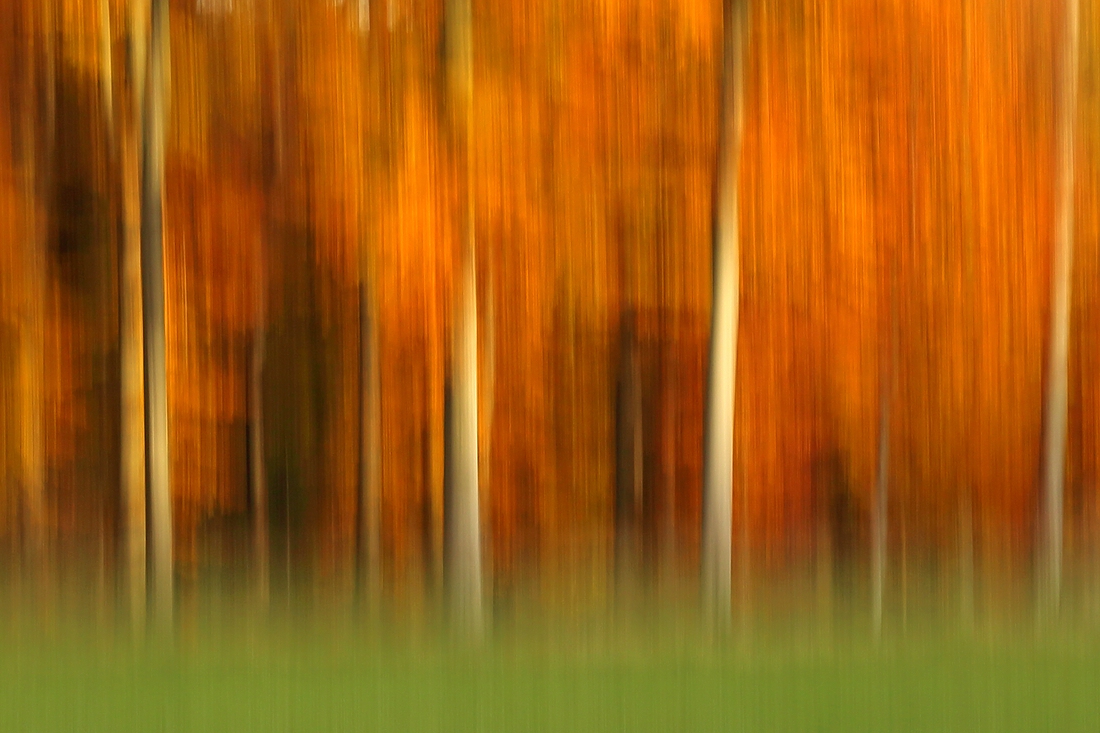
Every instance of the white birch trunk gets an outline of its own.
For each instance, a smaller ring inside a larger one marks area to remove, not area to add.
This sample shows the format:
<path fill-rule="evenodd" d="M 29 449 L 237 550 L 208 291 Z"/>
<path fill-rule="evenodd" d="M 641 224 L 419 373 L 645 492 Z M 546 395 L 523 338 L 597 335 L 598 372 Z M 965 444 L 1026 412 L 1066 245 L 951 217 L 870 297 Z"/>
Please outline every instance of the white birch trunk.
<path fill-rule="evenodd" d="M 731 610 L 732 560 L 733 449 L 737 343 L 740 291 L 738 180 L 742 137 L 742 70 L 748 11 L 747 0 L 725 0 L 725 45 L 721 104 L 722 114 L 717 166 L 717 197 L 715 214 L 712 318 L 705 435 L 701 569 L 704 612 L 709 619 L 725 626 Z"/>
<path fill-rule="evenodd" d="M 1045 614 L 1057 613 L 1061 592 L 1063 540 L 1063 515 L 1064 479 L 1068 405 L 1068 370 L 1074 215 L 1075 167 L 1074 161 L 1076 125 L 1079 29 L 1079 0 L 1066 0 L 1064 34 L 1058 83 L 1060 104 L 1057 136 L 1057 185 L 1048 356 L 1043 420 L 1042 453 L 1042 541 L 1039 585 L 1041 610 Z"/>
<path fill-rule="evenodd" d="M 453 387 L 449 445 L 453 453 L 448 463 L 451 474 L 446 484 L 450 495 L 445 502 L 444 570 L 451 608 L 457 628 L 474 637 L 481 635 L 483 620 L 478 441 L 477 305 L 471 146 L 473 104 L 472 13 L 470 0 L 449 0 L 445 9 L 445 37 L 448 54 L 447 71 L 456 158 L 465 165 L 464 205 L 462 213 L 460 257 L 454 316 Z"/>

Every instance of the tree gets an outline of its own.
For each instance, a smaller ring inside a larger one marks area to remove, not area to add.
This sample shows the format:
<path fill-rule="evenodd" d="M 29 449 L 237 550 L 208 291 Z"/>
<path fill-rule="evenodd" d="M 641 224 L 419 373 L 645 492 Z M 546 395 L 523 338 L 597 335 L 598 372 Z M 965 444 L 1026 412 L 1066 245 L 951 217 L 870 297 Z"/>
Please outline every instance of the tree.
<path fill-rule="evenodd" d="M 115 94 L 116 77 L 114 73 L 109 2 L 101 0 L 101 33 L 102 92 L 107 116 L 108 154 L 112 171 L 111 195 L 117 205 L 115 211 L 118 246 L 119 348 L 119 401 L 120 413 L 119 438 L 121 530 L 121 559 L 129 616 L 136 632 L 141 632 L 146 610 L 146 503 L 144 425 L 144 373 L 141 305 L 142 301 L 139 172 L 139 142 L 132 133 L 135 121 L 140 118 L 141 91 L 135 80 L 143 77 L 144 52 L 134 54 L 117 78 L 121 89 L 130 91 L 133 95 Z M 130 7 L 129 31 L 135 47 L 144 49 L 145 19 L 136 4 Z"/>
<path fill-rule="evenodd" d="M 359 597 L 371 608 L 377 609 L 381 585 L 381 467 L 382 451 L 380 327 L 380 299 L 377 249 L 379 245 L 379 237 L 363 234 L 358 254 L 359 278 L 358 301 L 359 335 L 359 379 L 358 512 L 356 573 Z M 360 0 L 357 7 L 360 36 L 361 83 L 368 84 L 372 77 L 370 70 L 372 47 L 370 43 L 370 6 L 368 0 Z M 364 89 L 363 99 L 373 92 L 385 98 L 386 75 L 379 74 L 384 89 Z M 362 208 L 365 217 L 372 209 L 365 197 Z M 367 197 L 372 188 L 365 184 L 361 190 Z M 364 151 L 370 143 L 364 139 Z M 364 135 L 370 134 L 364 124 Z M 388 63 L 384 71 L 389 72 Z"/>
<path fill-rule="evenodd" d="M 171 626 L 173 613 L 172 515 L 169 453 L 165 308 L 163 257 L 163 191 L 169 73 L 169 0 L 151 0 L 149 23 L 147 69 L 138 75 L 145 83 L 141 111 L 141 264 L 145 384 L 145 428 L 149 569 L 151 576 L 153 621 L 163 629 Z"/>
<path fill-rule="evenodd" d="M 477 332 L 477 306 L 471 151 L 473 112 L 472 14 L 470 0 L 448 0 L 444 10 L 446 62 L 452 142 L 455 157 L 464 168 L 465 179 L 460 186 L 462 193 L 458 277 L 454 315 L 452 398 L 447 445 L 449 451 L 444 523 L 444 574 L 454 619 L 460 629 L 474 635 L 480 634 L 482 623 L 482 572 L 479 493 Z"/>
<path fill-rule="evenodd" d="M 1063 539 L 1063 505 L 1066 439 L 1068 415 L 1068 374 L 1070 307 L 1074 229 L 1075 151 L 1079 31 L 1079 0 L 1066 0 L 1064 34 L 1058 81 L 1057 184 L 1050 315 L 1044 403 L 1041 464 L 1042 526 L 1039 592 L 1042 612 L 1052 614 L 1057 611 L 1061 591 Z"/>
<path fill-rule="evenodd" d="M 616 433 L 615 569 L 619 593 L 633 592 L 640 558 L 641 532 L 640 527 L 644 485 L 641 378 L 636 318 L 632 311 L 624 315 L 620 341 L 619 370 L 615 409 Z"/>
<path fill-rule="evenodd" d="M 721 92 L 721 117 L 717 164 L 717 186 L 714 219 L 713 268 L 713 293 L 704 449 L 703 514 L 701 565 L 704 612 L 710 618 L 724 624 L 731 608 L 733 460 L 734 418 L 740 287 L 740 260 L 738 183 L 743 121 L 743 57 L 748 11 L 748 0 L 724 0 L 724 51 Z"/>
<path fill-rule="evenodd" d="M 256 281 L 253 286 L 256 290 L 256 311 L 252 337 L 248 386 L 249 492 L 251 503 L 253 530 L 253 569 L 255 576 L 257 601 L 261 608 L 265 608 L 269 602 L 270 580 L 270 557 L 268 495 L 266 468 L 264 413 L 264 384 L 267 332 L 267 297 L 266 248 L 260 245 L 255 255 Z"/>
<path fill-rule="evenodd" d="M 20 445 L 25 557 L 27 567 L 41 590 L 45 581 L 47 542 L 45 480 L 46 475 L 45 416 L 45 368 L 47 273 L 48 242 L 56 148 L 55 36 L 57 19 L 54 6 L 48 4 L 35 7 L 28 5 L 20 19 L 26 24 L 22 29 L 28 49 L 20 102 L 23 110 L 18 121 L 28 228 L 23 247 L 24 304 L 19 348 L 21 441 Z"/>
<path fill-rule="evenodd" d="M 872 629 L 876 638 L 880 637 L 882 629 L 886 571 L 891 427 L 891 387 L 895 376 L 897 315 L 893 303 L 895 296 L 892 287 L 888 287 L 889 308 L 888 323 L 888 355 L 881 373 L 876 480 L 871 523 Z"/>
<path fill-rule="evenodd" d="M 970 68 L 970 0 L 962 0 L 961 9 L 962 31 L 962 133 L 961 158 L 963 230 L 962 234 L 965 263 L 964 285 L 969 291 L 967 299 L 971 305 L 970 320 L 971 358 L 976 359 L 979 349 L 980 331 L 977 324 L 977 243 L 974 230 L 973 169 L 974 160 L 970 137 L 970 119 L 972 104 Z M 974 477 L 971 471 L 960 490 L 958 523 L 959 537 L 958 543 L 960 570 L 960 611 L 964 627 L 971 627 L 974 617 Z M 967 396 L 968 433 L 973 437 L 976 428 L 977 390 L 977 363 L 970 362 L 971 378 Z M 972 447 L 969 454 L 975 454 Z"/>

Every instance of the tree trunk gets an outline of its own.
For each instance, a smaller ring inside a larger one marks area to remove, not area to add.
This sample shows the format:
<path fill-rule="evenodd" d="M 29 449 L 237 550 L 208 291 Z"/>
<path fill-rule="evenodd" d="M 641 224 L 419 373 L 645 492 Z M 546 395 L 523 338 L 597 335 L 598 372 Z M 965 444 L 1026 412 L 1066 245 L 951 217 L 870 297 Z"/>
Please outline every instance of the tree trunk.
<path fill-rule="evenodd" d="M 472 253 L 464 255 L 460 274 L 459 293 L 455 316 L 454 371 L 449 445 L 453 454 L 448 464 L 451 474 L 446 484 L 449 491 L 445 508 L 446 535 L 444 560 L 447 585 L 455 621 L 464 632 L 479 634 L 482 622 L 480 525 L 477 436 L 477 376 L 476 331 L 475 280 Z"/>
<path fill-rule="evenodd" d="M 169 0 L 152 0 L 150 22 L 147 82 L 142 118 L 141 267 L 142 276 L 145 385 L 145 432 L 147 452 L 148 525 L 153 621 L 160 630 L 168 630 L 172 625 L 173 605 L 172 515 L 170 474 L 163 252 L 163 179 L 167 101 L 169 78 Z"/>
<path fill-rule="evenodd" d="M 1057 136 L 1058 170 L 1051 294 L 1050 323 L 1042 440 L 1042 537 L 1039 586 L 1041 612 L 1047 616 L 1057 613 L 1061 591 L 1062 570 L 1064 471 L 1068 407 L 1068 370 L 1071 284 L 1072 276 L 1075 176 L 1074 161 L 1077 103 L 1079 0 L 1067 0 L 1059 84 L 1060 105 Z"/>
<path fill-rule="evenodd" d="M 270 595 L 270 564 L 269 509 L 266 464 L 264 414 L 264 382 L 267 332 L 267 303 L 266 248 L 258 250 L 256 262 L 257 280 L 254 286 L 256 290 L 256 319 L 251 347 L 248 398 L 249 473 L 253 531 L 253 565 L 256 599 L 259 609 L 264 610 L 268 607 Z"/>
<path fill-rule="evenodd" d="M 643 496 L 643 468 L 641 378 L 636 330 L 631 313 L 624 325 L 621 342 L 616 411 L 617 434 L 616 459 L 615 544 L 616 583 L 621 600 L 628 601 L 632 592 L 638 590 L 641 553 L 641 515 Z"/>
<path fill-rule="evenodd" d="M 147 560 L 147 516 L 144 407 L 145 397 L 144 372 L 144 342 L 142 308 L 141 233 L 141 171 L 142 139 L 135 127 L 141 124 L 144 93 L 143 86 L 147 17 L 139 3 L 131 6 L 128 22 L 132 53 L 126 76 L 132 96 L 121 101 L 116 135 L 121 206 L 118 285 L 119 294 L 120 424 L 120 478 L 122 521 L 122 556 L 130 618 L 136 635 L 143 634 L 147 609 L 146 582 Z"/>
<path fill-rule="evenodd" d="M 739 277 L 739 231 L 738 182 L 743 119 L 742 100 L 742 69 L 749 0 L 726 0 L 724 11 L 725 23 L 725 45 L 721 102 L 722 113 L 717 165 L 717 181 L 713 259 L 713 295 L 705 438 L 701 564 L 704 613 L 711 620 L 725 626 L 731 610 L 733 455 L 736 360 L 740 292 Z"/>
<path fill-rule="evenodd" d="M 970 381 L 965 402 L 969 425 L 967 443 L 967 474 L 963 476 L 958 519 L 959 526 L 960 606 L 961 623 L 966 630 L 973 629 L 975 596 L 974 519 L 974 485 L 973 456 L 976 455 L 978 377 L 977 356 L 979 352 L 981 334 L 978 324 L 979 280 L 977 276 L 978 255 L 974 224 L 973 177 L 973 156 L 970 136 L 971 102 L 969 18 L 970 0 L 962 0 L 962 108 L 963 132 L 961 149 L 962 185 L 963 244 L 965 263 L 964 286 L 969 292 L 970 364 Z"/>
<path fill-rule="evenodd" d="M 448 462 L 451 475 L 446 483 L 444 564 L 447 589 L 455 622 L 462 631 L 473 636 L 480 635 L 483 621 L 478 448 L 477 300 L 473 205 L 471 145 L 473 103 L 472 16 L 470 0 L 448 0 L 445 9 L 445 36 L 450 109 L 455 157 L 464 168 L 460 255 L 454 315 L 453 388 L 449 446 L 454 453 Z"/>
<path fill-rule="evenodd" d="M 376 605 L 381 585 L 381 396 L 378 321 L 378 300 L 372 263 L 367 263 L 360 287 L 360 365 L 361 369 L 360 410 L 359 542 L 359 559 L 360 592 L 369 604 Z"/>
<path fill-rule="evenodd" d="M 886 569 L 887 521 L 890 432 L 890 390 L 889 385 L 893 370 L 889 368 L 884 372 L 880 389 L 880 405 L 878 459 L 876 485 L 871 525 L 872 543 L 871 555 L 872 589 L 872 630 L 876 638 L 881 636 L 882 627 Z"/>
<path fill-rule="evenodd" d="M 48 585 L 47 536 L 45 421 L 45 327 L 48 278 L 47 266 L 49 222 L 53 199 L 54 140 L 56 128 L 54 37 L 56 21 L 48 5 L 28 10 L 26 33 L 31 57 L 25 73 L 22 118 L 19 122 L 23 160 L 23 183 L 27 206 L 27 230 L 23 246 L 24 300 L 19 347 L 22 499 L 23 503 L 23 546 L 26 569 L 39 600 Z"/>

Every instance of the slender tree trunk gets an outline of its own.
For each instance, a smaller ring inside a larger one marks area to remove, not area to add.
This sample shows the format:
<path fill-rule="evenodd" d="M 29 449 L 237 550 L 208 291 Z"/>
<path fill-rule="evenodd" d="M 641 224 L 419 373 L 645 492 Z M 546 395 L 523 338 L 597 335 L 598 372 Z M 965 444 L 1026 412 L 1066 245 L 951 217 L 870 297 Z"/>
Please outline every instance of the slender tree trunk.
<path fill-rule="evenodd" d="M 369 604 L 376 605 L 381 585 L 381 392 L 378 322 L 378 297 L 372 261 L 364 265 L 364 275 L 360 287 L 360 365 L 361 369 L 360 410 L 359 543 L 359 559 L 360 591 Z"/>
<path fill-rule="evenodd" d="M 618 594 L 624 602 L 629 600 L 632 592 L 637 590 L 640 556 L 640 519 L 643 496 L 641 377 L 635 325 L 631 314 L 624 327 L 621 342 L 616 411 L 617 434 L 616 459 L 615 546 Z"/>
<path fill-rule="evenodd" d="M 445 9 L 445 36 L 450 109 L 455 156 L 464 168 L 462 222 L 456 305 L 454 312 L 453 387 L 449 446 L 454 453 L 448 463 L 451 474 L 446 484 L 444 565 L 447 588 L 455 623 L 466 633 L 476 636 L 481 634 L 483 621 L 478 439 L 477 308 L 471 146 L 473 111 L 472 14 L 470 0 L 448 0 Z"/>
<path fill-rule="evenodd" d="M 125 105 L 116 111 L 115 77 L 113 60 L 110 3 L 106 0 L 100 0 L 101 74 L 101 93 L 107 131 L 111 207 L 118 249 L 119 347 L 120 391 L 120 451 L 121 563 L 124 575 L 122 584 L 128 599 L 127 608 L 133 630 L 142 634 L 145 615 L 145 510 L 142 340 L 140 310 L 141 289 L 139 228 L 137 224 L 136 187 L 138 176 L 134 146 L 129 133 L 136 108 L 129 110 Z"/>
<path fill-rule="evenodd" d="M 363 236 L 360 241 L 359 260 L 359 355 L 360 377 L 359 408 L 359 452 L 357 554 L 357 589 L 360 602 L 373 612 L 377 612 L 381 598 L 382 580 L 381 505 L 382 418 L 381 403 L 380 311 L 381 307 L 377 250 L 380 243 L 376 237 Z M 368 0 L 360 0 L 359 9 L 360 31 L 368 37 L 370 28 L 370 5 Z M 370 62 L 368 40 L 364 36 L 360 45 L 362 64 L 361 83 L 371 77 L 366 71 Z M 362 207 L 363 212 L 373 211 L 365 198 Z M 364 96 L 378 92 L 374 90 L 366 90 Z M 364 150 L 370 144 L 364 140 Z M 363 191 L 369 195 L 369 185 Z"/>
<path fill-rule="evenodd" d="M 128 18 L 131 54 L 126 72 L 131 96 L 120 104 L 118 144 L 122 210 L 121 234 L 119 246 L 120 390 L 120 479 L 123 533 L 122 549 L 130 617 L 135 635 L 143 635 L 147 609 L 147 511 L 144 406 L 145 392 L 141 234 L 141 163 L 143 144 L 139 130 L 144 106 L 145 48 L 148 37 L 148 8 L 141 3 L 132 3 Z"/>
<path fill-rule="evenodd" d="M 886 570 L 887 523 L 890 432 L 890 384 L 893 370 L 890 366 L 884 372 L 880 389 L 880 407 L 877 475 L 871 527 L 872 537 L 872 624 L 874 636 L 880 638 L 882 629 Z"/>
<path fill-rule="evenodd" d="M 978 374 L 976 361 L 981 337 L 977 322 L 977 304 L 979 300 L 977 269 L 978 260 L 977 245 L 974 227 L 973 177 L 973 159 L 971 141 L 971 103 L 969 16 L 970 0 L 962 0 L 962 114 L 963 122 L 962 145 L 962 199 L 964 251 L 965 263 L 964 286 L 967 290 L 969 309 L 968 326 L 971 346 L 969 359 L 970 381 L 965 402 L 969 427 L 966 442 L 969 448 L 966 458 L 968 471 L 961 489 L 959 512 L 960 614 L 964 629 L 973 628 L 975 591 L 974 527 L 974 487 L 973 458 L 976 454 Z"/>
<path fill-rule="evenodd" d="M 482 588 L 477 436 L 476 310 L 474 294 L 475 280 L 472 252 L 463 257 L 459 287 L 460 293 L 455 317 L 454 372 L 449 443 L 453 454 L 448 464 L 451 474 L 446 484 L 449 491 L 445 508 L 445 566 L 447 587 L 455 620 L 461 630 L 475 635 L 480 633 L 482 624 Z"/>
<path fill-rule="evenodd" d="M 56 21 L 49 5 L 28 10 L 29 62 L 24 81 L 24 115 L 20 122 L 28 228 L 24 243 L 25 300 L 19 359 L 20 376 L 22 487 L 25 565 L 34 589 L 40 594 L 48 587 L 46 481 L 45 420 L 45 343 L 49 218 L 53 203 L 54 140 L 56 132 L 55 73 L 55 43 Z"/>
<path fill-rule="evenodd" d="M 713 256 L 713 296 L 705 439 L 701 568 L 704 612 L 709 620 L 723 626 L 728 622 L 731 608 L 732 560 L 733 453 L 737 342 L 740 297 L 739 264 L 740 255 L 738 190 L 743 116 L 742 68 L 748 16 L 748 0 L 726 0 L 724 9 L 725 41 L 721 103 L 722 113 L 718 153 Z"/>
<path fill-rule="evenodd" d="M 270 556 L 268 491 L 266 468 L 264 408 L 264 384 L 267 330 L 267 306 L 266 248 L 262 248 L 257 252 L 256 269 L 256 319 L 251 347 L 248 392 L 249 416 L 249 470 L 253 531 L 253 569 L 255 576 L 256 600 L 261 610 L 268 607 L 270 595 Z"/>
<path fill-rule="evenodd" d="M 479 314 L 482 327 L 479 331 L 484 354 L 483 365 L 478 383 L 479 411 L 479 436 L 478 449 L 479 471 L 479 494 L 490 495 L 490 468 L 493 421 L 495 413 L 496 379 L 496 327 L 495 282 L 492 263 L 487 261 L 485 271 L 484 306 Z M 483 542 L 481 551 L 482 565 L 492 566 L 492 542 Z M 492 573 L 483 573 L 482 595 L 492 596 Z"/>
<path fill-rule="evenodd" d="M 1068 406 L 1068 366 L 1074 222 L 1075 165 L 1074 161 L 1076 128 L 1079 28 L 1079 0 L 1066 0 L 1064 34 L 1059 72 L 1058 169 L 1050 317 L 1042 439 L 1042 541 L 1039 585 L 1041 611 L 1045 615 L 1054 615 L 1058 611 L 1062 580 L 1064 475 Z"/>
<path fill-rule="evenodd" d="M 147 528 L 152 589 L 151 608 L 154 622 L 161 631 L 171 628 L 174 607 L 172 541 L 172 514 L 170 476 L 163 248 L 163 180 L 169 75 L 169 0 L 151 0 L 147 83 L 142 118 L 141 266 L 143 293 L 142 308 L 144 337 L 146 466 L 148 497 Z"/>

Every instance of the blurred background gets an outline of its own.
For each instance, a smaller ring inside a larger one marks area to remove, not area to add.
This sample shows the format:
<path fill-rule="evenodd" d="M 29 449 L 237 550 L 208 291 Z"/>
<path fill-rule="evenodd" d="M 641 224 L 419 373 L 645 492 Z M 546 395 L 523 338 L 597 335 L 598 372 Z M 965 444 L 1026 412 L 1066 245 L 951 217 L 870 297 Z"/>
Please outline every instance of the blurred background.
<path fill-rule="evenodd" d="M 453 586 L 472 614 L 505 614 L 520 597 L 548 607 L 600 606 L 621 598 L 698 599 L 703 553 L 705 451 L 729 456 L 726 513 L 716 535 L 734 614 L 778 598 L 803 610 L 893 619 L 932 613 L 973 622 L 1030 602 L 1047 579 L 1054 598 L 1092 618 L 1100 607 L 1100 330 L 1100 15 L 1091 0 L 885 0 L 544 0 L 3 0 L 0 4 L 0 467 L 0 556 L 7 579 L 49 597 L 76 586 L 104 618 L 143 617 L 146 595 L 185 618 L 202 596 L 275 600 L 295 593 L 323 606 L 378 596 L 414 615 L 435 607 Z M 711 361 L 716 327 L 733 340 L 735 363 Z M 732 286 L 733 323 L 714 318 L 715 290 Z M 718 375 L 734 382 L 732 400 L 712 406 Z M 731 432 L 704 439 L 725 404 Z M 737 260 L 732 278 L 714 274 L 721 251 Z"/>

